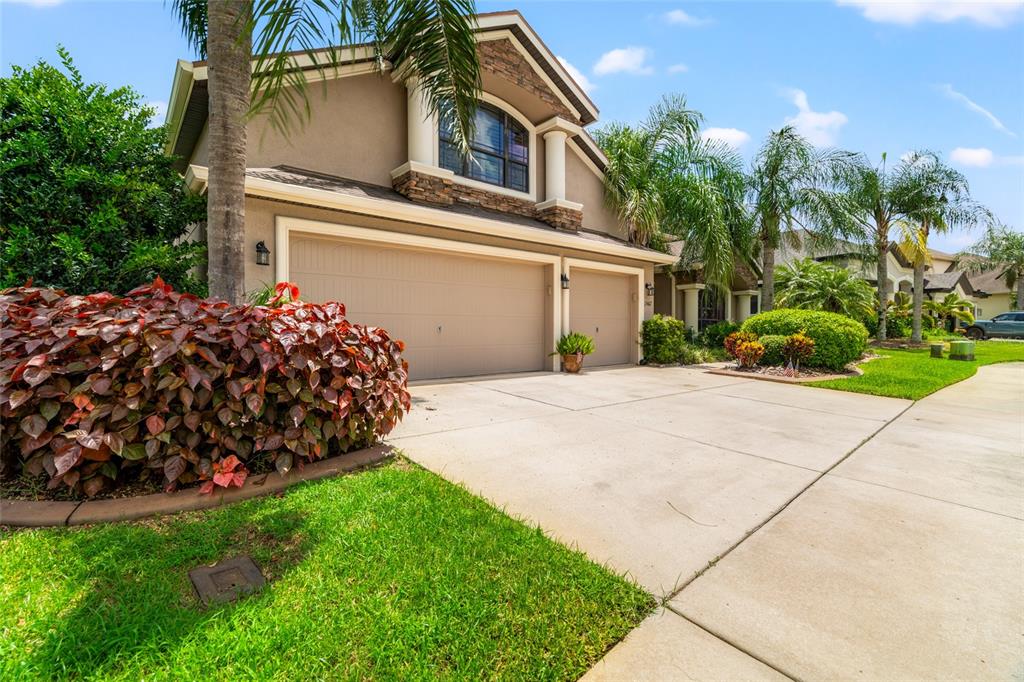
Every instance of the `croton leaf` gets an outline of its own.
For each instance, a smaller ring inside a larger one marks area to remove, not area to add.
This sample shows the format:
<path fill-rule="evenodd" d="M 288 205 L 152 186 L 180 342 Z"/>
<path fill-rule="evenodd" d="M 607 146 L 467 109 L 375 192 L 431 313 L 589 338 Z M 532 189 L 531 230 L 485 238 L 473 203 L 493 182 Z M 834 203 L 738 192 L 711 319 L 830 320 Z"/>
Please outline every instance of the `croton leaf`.
<path fill-rule="evenodd" d="M 32 438 L 38 438 L 46 428 L 48 420 L 41 415 L 37 414 L 33 414 L 22 418 L 20 426 L 22 431 L 27 434 Z"/>

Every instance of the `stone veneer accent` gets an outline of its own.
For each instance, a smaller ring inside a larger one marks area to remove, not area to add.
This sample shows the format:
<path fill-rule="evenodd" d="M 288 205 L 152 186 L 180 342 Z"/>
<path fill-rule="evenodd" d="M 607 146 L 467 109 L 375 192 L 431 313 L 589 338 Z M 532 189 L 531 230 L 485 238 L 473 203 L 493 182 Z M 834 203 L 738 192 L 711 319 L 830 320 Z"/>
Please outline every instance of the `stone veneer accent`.
<path fill-rule="evenodd" d="M 511 42 L 507 39 L 480 41 L 477 50 L 481 68 L 497 75 L 515 84 L 541 99 L 553 109 L 561 117 L 577 124 L 581 123 L 580 119 L 570 111 L 548 86 Z"/>
<path fill-rule="evenodd" d="M 582 212 L 564 207 L 552 206 L 540 211 L 533 202 L 504 194 L 466 186 L 452 180 L 414 171 L 408 171 L 393 179 L 394 189 L 414 202 L 443 207 L 457 203 L 471 205 L 498 212 L 517 215 L 539 220 L 559 229 L 577 232 L 582 225 Z"/>
<path fill-rule="evenodd" d="M 573 232 L 578 232 L 582 224 L 582 212 L 578 210 L 570 208 L 557 206 L 550 206 L 537 212 L 537 218 L 542 221 L 556 228 Z"/>

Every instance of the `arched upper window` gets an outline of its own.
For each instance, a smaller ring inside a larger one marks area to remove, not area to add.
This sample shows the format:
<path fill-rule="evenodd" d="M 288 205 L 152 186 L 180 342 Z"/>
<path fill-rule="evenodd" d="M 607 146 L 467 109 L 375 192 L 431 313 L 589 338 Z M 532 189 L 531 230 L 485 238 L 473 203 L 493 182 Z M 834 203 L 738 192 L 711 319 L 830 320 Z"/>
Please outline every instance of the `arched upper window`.
<path fill-rule="evenodd" d="M 529 138 L 525 127 L 507 113 L 489 104 L 479 103 L 476 111 L 474 136 L 470 142 L 471 152 L 469 157 L 462 155 L 452 142 L 450 121 L 442 119 L 440 126 L 440 166 L 464 177 L 524 192 L 529 192 Z"/>

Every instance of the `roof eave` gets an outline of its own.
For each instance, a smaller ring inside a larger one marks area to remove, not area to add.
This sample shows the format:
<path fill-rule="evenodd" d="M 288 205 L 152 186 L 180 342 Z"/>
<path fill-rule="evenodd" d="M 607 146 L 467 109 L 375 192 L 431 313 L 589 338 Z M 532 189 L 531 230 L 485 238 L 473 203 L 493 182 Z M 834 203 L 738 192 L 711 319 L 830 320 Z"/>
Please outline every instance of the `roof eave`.
<path fill-rule="evenodd" d="M 247 195 L 337 209 L 376 217 L 424 224 L 468 232 L 566 248 L 658 264 L 672 264 L 676 259 L 672 255 L 624 244 L 592 241 L 568 232 L 553 229 L 549 232 L 488 218 L 458 214 L 414 203 L 402 204 L 370 197 L 359 197 L 321 189 L 302 187 L 248 175 L 245 180 L 245 190 Z M 207 181 L 208 171 L 205 167 L 192 165 L 188 170 L 188 175 L 197 186 Z"/>

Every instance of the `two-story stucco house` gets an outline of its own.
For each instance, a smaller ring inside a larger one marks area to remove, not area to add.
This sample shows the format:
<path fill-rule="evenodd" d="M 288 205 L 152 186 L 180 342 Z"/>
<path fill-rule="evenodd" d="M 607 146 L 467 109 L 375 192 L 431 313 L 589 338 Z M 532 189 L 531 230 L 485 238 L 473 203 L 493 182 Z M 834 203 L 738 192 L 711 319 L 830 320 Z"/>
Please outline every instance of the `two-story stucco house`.
<path fill-rule="evenodd" d="M 558 359 L 549 355 L 559 335 L 572 329 L 594 336 L 597 350 L 587 363 L 592 366 L 639 362 L 638 332 L 641 321 L 653 311 L 653 267 L 674 262 L 673 256 L 633 245 L 604 199 L 603 176 L 606 160 L 585 128 L 597 120 L 597 108 L 517 11 L 479 15 L 477 33 L 482 89 L 471 164 L 452 150 L 443 123 L 430 114 L 414 82 L 375 72 L 369 50 L 354 49 L 350 62 L 327 72 L 325 81 L 310 89 L 311 120 L 285 139 L 258 117 L 249 123 L 246 189 L 246 289 L 253 290 L 278 280 L 297 283 L 306 301 L 343 301 L 351 320 L 381 326 L 406 343 L 412 379 L 558 369 Z M 207 76 L 205 63 L 178 61 L 169 108 L 169 152 L 177 156 L 189 183 L 202 191 L 207 177 Z M 257 246 L 270 252 L 268 265 L 257 264 Z M 309 79 L 322 79 L 318 70 L 309 68 Z"/>

